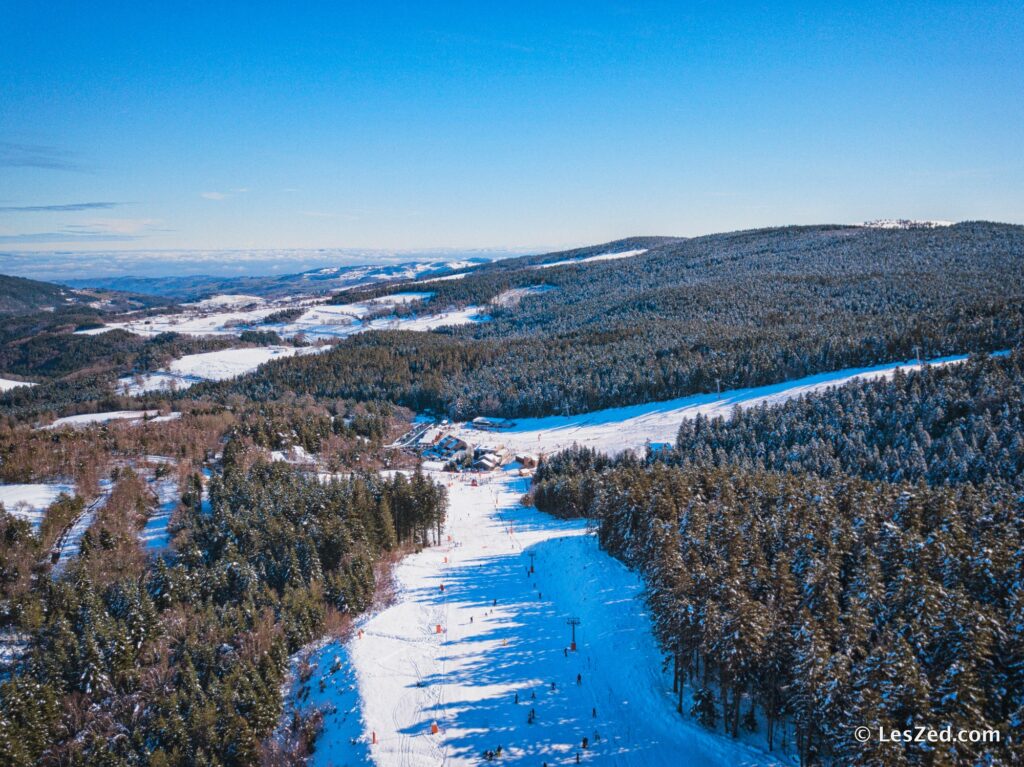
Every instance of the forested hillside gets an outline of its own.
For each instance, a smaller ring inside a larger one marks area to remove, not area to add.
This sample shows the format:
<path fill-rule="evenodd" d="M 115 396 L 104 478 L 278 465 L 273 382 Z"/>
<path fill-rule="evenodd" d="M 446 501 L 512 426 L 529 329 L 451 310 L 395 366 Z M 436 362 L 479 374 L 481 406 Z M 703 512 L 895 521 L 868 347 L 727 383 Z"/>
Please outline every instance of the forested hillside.
<path fill-rule="evenodd" d="M 0 313 L 10 313 L 28 311 L 37 311 L 47 306 L 54 307 L 82 301 L 83 295 L 74 291 L 54 284 L 0 274 Z"/>
<path fill-rule="evenodd" d="M 898 374 L 889 381 L 858 382 L 776 406 L 735 411 L 730 420 L 697 418 L 682 424 L 676 449 L 639 459 L 628 454 L 616 460 L 579 447 L 546 459 L 536 473 L 532 495 L 538 508 L 560 516 L 597 517 L 603 546 L 643 575 L 661 647 L 670 658 L 682 714 L 734 735 L 744 728 L 766 728 L 769 742 L 797 750 L 803 764 L 916 765 L 1014 763 L 1024 756 L 1021 597 L 1019 585 L 1024 575 L 1024 509 L 1020 495 L 1024 382 L 1020 351 L 1005 357 L 979 356 L 966 363 Z M 851 737 L 855 725 L 892 729 L 927 721 L 932 726 L 999 730 L 1004 739 L 997 745 L 860 743 Z"/>
<path fill-rule="evenodd" d="M 858 381 L 823 394 L 805 397 L 778 406 L 735 411 L 730 420 L 699 417 L 681 424 L 675 456 L 664 458 L 686 463 L 742 466 L 832 476 L 846 474 L 885 481 L 923 481 L 937 485 L 998 481 L 1024 490 L 1024 354 L 1019 349 L 1007 357 L 978 356 L 963 364 L 927 368 L 918 374 L 897 373 L 892 381 Z"/>
<path fill-rule="evenodd" d="M 857 227 L 799 227 L 742 232 L 683 240 L 624 241 L 582 251 L 505 261 L 482 267 L 461 279 L 429 283 L 434 307 L 486 302 L 511 289 L 541 285 L 551 288 L 508 305 L 490 305 L 491 321 L 439 331 L 426 339 L 422 333 L 372 333 L 344 342 L 332 354 L 275 363 L 257 375 L 229 385 L 197 389 L 194 394 L 236 392 L 256 397 L 276 397 L 287 391 L 334 396 L 385 396 L 413 408 L 432 407 L 458 417 L 482 414 L 516 416 L 579 412 L 706 391 L 758 385 L 823 371 L 921 356 L 1006 349 L 1024 339 L 1024 296 L 1020 268 L 1024 254 L 1024 227 L 984 223 L 967 223 L 936 229 L 883 230 Z M 537 264 L 645 248 L 645 253 L 617 260 L 539 268 Z M 407 285 L 358 293 L 359 296 L 410 289 Z"/>
<path fill-rule="evenodd" d="M 54 476 L 72 477 L 80 496 L 60 500 L 47 510 L 40 530 L 0 508 L 0 635 L 25 642 L 12 674 L 6 656 L 0 672 L 0 763 L 7 765 L 237 765 L 301 763 L 318 729 L 318 717 L 289 719 L 285 740 L 269 738 L 283 717 L 282 687 L 292 652 L 327 633 L 344 633 L 350 619 L 372 604 L 389 561 L 406 550 L 437 540 L 447 509 L 446 490 L 417 471 L 385 477 L 375 472 L 384 435 L 394 429 L 388 408 L 352 404 L 335 419 L 321 406 L 248 408 L 239 403 L 234 410 L 199 408 L 177 421 L 146 427 L 33 432 L 22 427 L 0 431 L 3 482 L 26 482 Z M 139 545 L 154 503 L 142 474 L 131 467 L 156 452 L 157 475 L 180 478 L 167 550 L 155 556 Z M 280 462 L 267 463 L 266 444 L 318 446 L 351 471 L 328 482 Z M 58 573 L 50 567 L 49 546 L 83 511 L 83 501 L 110 479 L 73 561 Z M 217 474 L 205 480 L 201 470 L 222 443 Z"/>

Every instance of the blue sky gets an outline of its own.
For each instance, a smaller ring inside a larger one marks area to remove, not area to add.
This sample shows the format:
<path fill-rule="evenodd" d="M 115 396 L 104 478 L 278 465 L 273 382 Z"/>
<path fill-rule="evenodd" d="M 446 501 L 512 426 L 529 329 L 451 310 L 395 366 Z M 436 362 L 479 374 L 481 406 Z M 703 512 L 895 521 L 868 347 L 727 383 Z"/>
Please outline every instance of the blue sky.
<path fill-rule="evenodd" d="M 558 247 L 639 234 L 694 234 L 788 223 L 852 222 L 881 217 L 1024 221 L 1024 6 L 1020 3 L 563 3 L 165 3 L 44 3 L 4 2 L 0 52 L 0 251 L 315 248 L 409 249 Z"/>

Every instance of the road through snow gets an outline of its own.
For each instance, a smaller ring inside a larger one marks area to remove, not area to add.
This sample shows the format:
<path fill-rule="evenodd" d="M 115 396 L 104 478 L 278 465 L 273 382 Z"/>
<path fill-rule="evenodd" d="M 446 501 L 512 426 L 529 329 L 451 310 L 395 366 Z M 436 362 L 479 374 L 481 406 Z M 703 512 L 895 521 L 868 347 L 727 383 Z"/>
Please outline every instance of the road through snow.
<path fill-rule="evenodd" d="M 482 751 L 502 746 L 501 763 L 514 765 L 571 764 L 580 751 L 583 763 L 645 767 L 782 764 L 776 758 L 709 732 L 677 714 L 640 594 L 642 584 L 625 567 L 599 550 L 584 521 L 560 521 L 518 503 L 530 480 L 503 471 L 474 488 L 467 479 L 437 474 L 437 480 L 450 484 L 450 510 L 444 543 L 408 557 L 396 567 L 397 603 L 361 622 L 357 634 L 344 645 L 331 643 L 313 654 L 314 671 L 303 706 L 328 709 L 312 765 L 365 764 L 410 766 L 482 764 Z M 578 652 L 570 652 L 569 616 L 579 617 Z M 537 572 L 528 574 L 532 551 Z M 587 750 L 580 748 L 583 736 L 591 740 Z M 531 708 L 536 714 L 534 723 L 527 722 Z"/>

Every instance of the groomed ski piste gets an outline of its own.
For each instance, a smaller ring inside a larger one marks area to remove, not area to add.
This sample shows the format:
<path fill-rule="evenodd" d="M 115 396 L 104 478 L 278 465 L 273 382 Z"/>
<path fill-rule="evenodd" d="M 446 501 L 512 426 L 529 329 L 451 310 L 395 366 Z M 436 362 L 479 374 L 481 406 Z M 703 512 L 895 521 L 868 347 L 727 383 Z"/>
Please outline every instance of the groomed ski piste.
<path fill-rule="evenodd" d="M 766 753 L 757 734 L 739 742 L 704 728 L 677 712 L 669 675 L 660 673 L 663 657 L 655 642 L 638 577 L 600 549 L 585 520 L 561 521 L 520 503 L 531 482 L 513 465 L 503 471 L 474 475 L 431 472 L 433 479 L 447 486 L 451 505 L 441 544 L 406 557 L 394 570 L 394 604 L 360 620 L 350 639 L 319 645 L 308 658 L 313 671 L 306 681 L 295 680 L 289 699 L 301 709 L 324 711 L 323 729 L 310 762 L 321 767 L 362 764 L 396 767 L 484 764 L 484 752 L 503 748 L 496 762 L 513 765 L 564 765 L 580 763 L 645 767 L 757 767 L 796 764 L 785 752 Z M 776 403 L 857 378 L 880 378 L 920 366 L 911 361 L 840 371 L 775 385 L 574 416 L 520 420 L 510 432 L 489 433 L 487 439 L 547 453 L 577 441 L 610 452 L 673 439 L 681 419 L 698 414 L 727 415 L 732 407 Z M 570 617 L 579 618 L 576 652 L 570 651 Z M 929 364 L 953 364 L 965 356 L 932 360 Z"/>
<path fill-rule="evenodd" d="M 450 511 L 442 543 L 405 558 L 395 571 L 397 603 L 362 622 L 347 644 L 331 643 L 315 652 L 304 707 L 327 711 L 311 765 L 480 765 L 485 751 L 502 748 L 498 763 L 515 765 L 574 764 L 579 751 L 582 763 L 652 767 L 659 765 L 743 766 L 788 764 L 778 758 L 703 729 L 677 713 L 671 692 L 660 672 L 662 656 L 653 637 L 636 575 L 600 551 L 585 521 L 561 521 L 519 504 L 530 483 L 513 470 L 477 479 L 435 475 L 449 487 Z M 578 617 L 577 650 L 572 652 L 569 617 Z"/>

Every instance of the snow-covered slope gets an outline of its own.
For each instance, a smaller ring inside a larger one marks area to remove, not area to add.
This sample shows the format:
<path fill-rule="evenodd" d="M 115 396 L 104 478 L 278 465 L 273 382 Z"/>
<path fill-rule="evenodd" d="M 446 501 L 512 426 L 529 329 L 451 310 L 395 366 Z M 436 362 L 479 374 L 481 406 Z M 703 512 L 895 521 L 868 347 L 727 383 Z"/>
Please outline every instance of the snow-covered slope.
<path fill-rule="evenodd" d="M 543 269 L 559 266 L 579 264 L 612 260 L 615 260 L 637 256 L 647 252 L 647 249 L 635 249 L 625 251 L 606 253 L 587 257 L 562 260 L 538 265 L 534 268 Z"/>
<path fill-rule="evenodd" d="M 37 384 L 34 383 L 19 381 L 8 379 L 0 378 L 0 392 L 5 392 L 17 387 L 26 386 L 34 386 Z"/>
<path fill-rule="evenodd" d="M 477 487 L 462 481 L 453 481 L 446 543 L 406 558 L 396 569 L 397 604 L 364 621 L 348 644 L 332 643 L 316 651 L 306 707 L 326 707 L 324 730 L 310 763 L 317 765 L 359 764 L 369 757 L 378 765 L 479 765 L 483 751 L 502 746 L 502 765 L 570 764 L 580 752 L 583 763 L 656 767 L 781 764 L 774 757 L 708 732 L 676 713 L 668 682 L 659 673 L 661 655 L 653 639 L 635 575 L 600 551 L 582 521 L 558 521 L 517 503 L 529 480 L 504 472 Z M 569 616 L 579 617 L 578 652 L 570 652 Z M 529 575 L 530 553 L 535 555 L 536 573 Z M 589 749 L 581 749 L 582 737 L 589 738 Z"/>
<path fill-rule="evenodd" d="M 436 309 L 427 305 L 423 313 L 416 316 L 377 316 L 372 319 L 364 319 L 367 315 L 380 313 L 390 305 L 407 303 L 431 297 L 430 292 L 403 292 L 348 304 L 326 304 L 302 297 L 281 300 L 254 308 L 224 307 L 219 304 L 206 307 L 194 305 L 182 313 L 132 317 L 100 327 L 77 332 L 92 335 L 115 329 L 123 329 L 142 336 L 154 336 L 167 331 L 191 335 L 237 335 L 246 330 L 274 331 L 285 339 L 301 334 L 310 340 L 341 338 L 374 329 L 391 329 L 428 330 L 443 326 L 485 321 L 489 318 L 480 307 L 469 307 L 459 310 Z M 266 322 L 268 316 L 286 310 L 301 310 L 297 318 L 281 322 Z"/>
<path fill-rule="evenodd" d="M 810 376 L 801 379 L 759 387 L 726 391 L 721 394 L 695 395 L 672 400 L 603 410 L 579 415 L 516 419 L 513 427 L 496 432 L 483 432 L 465 424 L 455 427 L 451 433 L 473 444 L 504 446 L 515 451 L 551 453 L 579 444 L 614 454 L 628 449 L 639 450 L 652 443 L 674 443 L 681 421 L 698 415 L 727 417 L 734 407 L 752 407 L 764 404 L 770 405 L 859 379 L 891 378 L 896 369 L 912 370 L 921 367 L 915 359 L 873 367 L 853 368 Z M 930 365 L 945 365 L 966 360 L 965 354 L 929 360 Z"/>
<path fill-rule="evenodd" d="M 129 376 L 118 379 L 119 388 L 126 393 L 134 395 L 152 391 L 173 389 L 182 390 L 202 381 L 217 381 L 230 379 L 251 372 L 266 362 L 299 354 L 319 353 L 330 347 L 301 347 L 267 346 L 251 348 L 229 349 L 183 356 L 172 362 L 166 369 L 138 376 Z"/>
<path fill-rule="evenodd" d="M 6 511 L 14 516 L 28 520 L 37 532 L 40 528 L 46 509 L 63 493 L 74 496 L 75 486 L 70 484 L 57 483 L 55 484 L 0 484 L 0 500 Z"/>
<path fill-rule="evenodd" d="M 160 416 L 158 410 L 140 410 L 136 411 L 112 411 L 77 415 L 60 418 L 44 428 L 51 429 L 66 427 L 81 427 L 114 421 L 121 421 L 140 422 L 148 418 L 150 423 L 158 423 L 163 421 L 174 420 L 180 417 L 180 413 L 171 413 L 165 416 Z"/>

